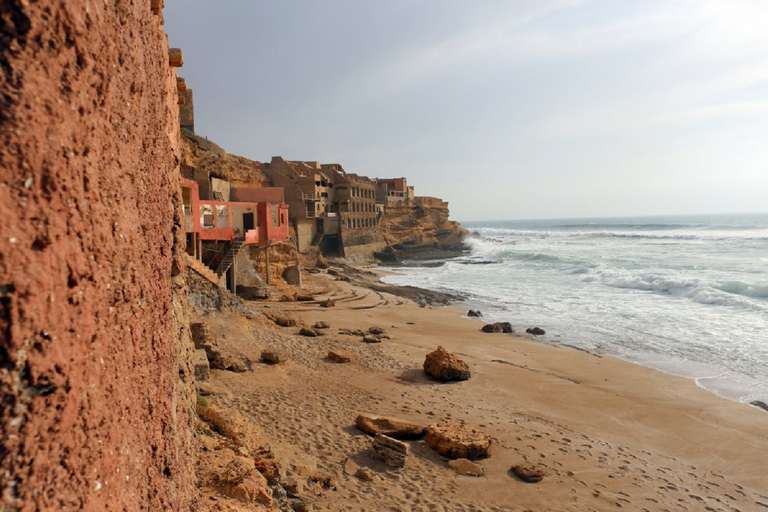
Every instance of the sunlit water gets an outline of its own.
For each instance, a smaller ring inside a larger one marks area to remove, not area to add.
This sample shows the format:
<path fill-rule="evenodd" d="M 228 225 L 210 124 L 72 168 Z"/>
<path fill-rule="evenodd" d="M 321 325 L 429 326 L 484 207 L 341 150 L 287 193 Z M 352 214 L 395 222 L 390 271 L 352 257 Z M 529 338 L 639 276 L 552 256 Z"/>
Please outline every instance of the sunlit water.
<path fill-rule="evenodd" d="M 487 321 L 510 321 L 520 330 L 533 325 L 546 329 L 545 341 L 570 344 L 593 352 L 609 354 L 675 374 L 696 378 L 699 385 L 724 397 L 745 402 L 760 400 L 768 403 L 768 338 L 766 331 L 768 312 L 768 214 L 744 215 L 523 221 L 462 222 L 473 234 L 466 242 L 469 254 L 437 266 L 407 266 L 394 269 L 398 274 L 384 278 L 388 282 L 463 293 L 473 307 L 481 309 Z"/>

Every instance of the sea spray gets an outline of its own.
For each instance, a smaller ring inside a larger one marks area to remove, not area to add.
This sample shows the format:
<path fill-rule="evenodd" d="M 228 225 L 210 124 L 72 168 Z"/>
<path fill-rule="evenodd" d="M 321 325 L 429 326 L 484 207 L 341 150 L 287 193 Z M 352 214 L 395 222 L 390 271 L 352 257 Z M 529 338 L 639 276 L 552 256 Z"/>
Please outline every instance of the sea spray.
<path fill-rule="evenodd" d="M 585 219 L 463 223 L 473 234 L 465 241 L 470 253 L 436 268 L 398 267 L 398 274 L 385 278 L 389 282 L 462 293 L 483 310 L 487 321 L 510 321 L 521 327 L 539 325 L 547 329 L 546 339 L 620 357 L 666 371 L 698 379 L 697 383 L 727 398 L 745 401 L 768 400 L 768 345 L 766 341 L 768 306 L 768 214 L 604 219 Z"/>

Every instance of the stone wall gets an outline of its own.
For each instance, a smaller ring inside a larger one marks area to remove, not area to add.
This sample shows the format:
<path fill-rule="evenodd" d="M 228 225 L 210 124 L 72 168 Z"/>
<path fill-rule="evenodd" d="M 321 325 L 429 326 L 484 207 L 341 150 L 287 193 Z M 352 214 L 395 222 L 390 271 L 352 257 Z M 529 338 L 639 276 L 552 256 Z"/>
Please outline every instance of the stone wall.
<path fill-rule="evenodd" d="M 178 127 L 176 73 L 169 67 L 167 45 L 158 16 L 151 14 L 149 2 L 68 0 L 4 0 L 0 12 L 0 244 L 0 476 L 2 510 L 188 510 L 196 508 L 191 430 L 194 399 L 188 335 L 181 250 Z"/>

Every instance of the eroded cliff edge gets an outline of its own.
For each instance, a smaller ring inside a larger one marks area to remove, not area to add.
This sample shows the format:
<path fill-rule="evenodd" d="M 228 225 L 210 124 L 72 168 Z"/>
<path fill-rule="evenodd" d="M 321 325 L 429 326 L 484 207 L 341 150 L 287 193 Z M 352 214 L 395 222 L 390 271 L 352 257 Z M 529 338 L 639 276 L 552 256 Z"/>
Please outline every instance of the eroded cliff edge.
<path fill-rule="evenodd" d="M 0 244 L 0 438 L 0 484 L 3 509 L 44 510 L 168 509 L 185 510 L 196 508 L 191 430 L 195 387 L 187 357 L 190 345 L 184 309 L 186 300 L 176 237 L 180 224 L 178 121 L 176 84 L 159 15 L 151 13 L 150 2 L 117 2 L 3 0 L 0 15 Z"/>

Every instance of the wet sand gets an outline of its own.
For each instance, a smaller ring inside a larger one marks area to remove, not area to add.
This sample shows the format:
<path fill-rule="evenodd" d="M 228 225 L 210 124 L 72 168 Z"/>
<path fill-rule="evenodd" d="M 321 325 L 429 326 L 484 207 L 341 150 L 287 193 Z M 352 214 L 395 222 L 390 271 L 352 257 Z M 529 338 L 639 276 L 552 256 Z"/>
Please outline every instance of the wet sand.
<path fill-rule="evenodd" d="M 712 395 L 690 381 L 626 362 L 508 334 L 481 333 L 481 322 L 464 317 L 465 310 L 454 307 L 421 306 L 412 300 L 323 273 L 305 276 L 305 290 L 318 300 L 312 303 L 249 303 L 253 311 L 296 318 L 298 327 L 279 327 L 260 319 L 247 319 L 236 313 L 221 313 L 206 320 L 224 350 L 257 362 L 264 347 L 279 348 L 289 359 L 276 367 L 255 362 L 251 373 L 212 371 L 211 384 L 222 393 L 215 399 L 221 406 L 237 409 L 256 424 L 280 461 L 284 478 L 295 479 L 317 469 L 333 477 L 335 488 L 319 492 L 307 490 L 302 498 L 317 510 L 382 511 L 487 511 L 690 510 L 768 510 L 768 462 L 768 413 Z M 354 426 L 356 415 L 364 412 L 394 416 L 426 424 L 449 419 L 463 421 L 493 436 L 492 457 L 478 462 L 486 469 L 483 477 L 458 476 L 424 441 L 408 441 L 411 454 L 404 469 L 392 469 L 368 456 L 371 439 Z M 468 381 L 444 384 L 428 379 L 421 370 L 425 355 L 441 344 L 468 362 L 473 376 Z M 510 474 L 509 468 L 525 461 L 543 466 L 547 474 L 540 483 L 525 483 Z M 339 330 L 367 330 L 372 326 L 382 327 L 389 338 L 378 344 L 363 343 L 360 336 L 344 334 Z M 301 325 L 311 326 L 320 320 L 329 323 L 326 335 L 314 338 L 297 335 Z M 352 363 L 339 364 L 326 359 L 329 349 L 352 352 Z M 367 467 L 375 474 L 372 482 L 361 481 L 348 470 L 351 466 Z M 322 307 L 318 302 L 331 298 L 334 307 Z"/>

